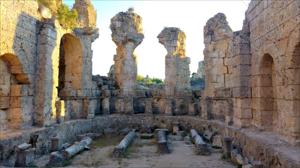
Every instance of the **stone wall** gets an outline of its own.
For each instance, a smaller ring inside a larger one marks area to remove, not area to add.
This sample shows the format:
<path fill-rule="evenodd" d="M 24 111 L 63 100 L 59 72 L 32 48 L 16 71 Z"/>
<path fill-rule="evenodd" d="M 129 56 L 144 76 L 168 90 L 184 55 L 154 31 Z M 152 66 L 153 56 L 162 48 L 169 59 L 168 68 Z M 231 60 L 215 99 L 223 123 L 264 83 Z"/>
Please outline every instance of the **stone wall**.
<path fill-rule="evenodd" d="M 204 97 L 202 103 L 204 110 L 204 117 L 224 120 L 228 123 L 232 123 L 239 127 L 252 127 L 280 134 L 282 138 L 293 144 L 299 144 L 300 132 L 300 115 L 298 106 L 299 102 L 299 61 L 298 57 L 299 53 L 299 7 L 299 1 L 293 0 L 287 1 L 251 1 L 247 11 L 242 31 L 232 32 L 223 14 L 217 14 L 207 22 L 204 30 L 205 40 L 205 48 L 204 52 L 205 58 L 206 80 L 206 85 Z M 232 110 L 232 114 L 227 112 Z"/>
<path fill-rule="evenodd" d="M 32 117 L 33 113 L 33 95 L 35 83 L 33 78 L 36 74 L 36 64 L 37 56 L 36 56 L 38 32 L 37 26 L 39 22 L 40 17 L 37 11 L 38 5 L 35 1 L 0 1 L 0 8 L 1 13 L 0 22 L 0 62 L 2 71 L 0 76 L 0 109 L 1 131 L 8 129 L 14 129 L 25 128 L 32 125 L 33 121 Z"/>
<path fill-rule="evenodd" d="M 207 117 L 210 119 L 217 119 L 231 123 L 232 121 L 232 114 L 228 113 L 232 111 L 232 106 L 233 106 L 231 98 L 232 98 L 232 87 L 229 82 L 232 75 L 232 73 L 228 71 L 232 69 L 227 65 L 228 59 L 232 56 L 233 40 L 234 35 L 226 20 L 225 14 L 219 13 L 212 18 L 208 20 L 204 29 L 204 39 L 205 47 L 204 51 L 205 69 L 205 97 L 204 95 L 206 106 L 204 104 L 205 112 L 203 117 Z"/>
<path fill-rule="evenodd" d="M 251 49 L 252 56 L 251 61 L 252 65 L 251 70 L 252 80 L 251 84 L 252 90 L 252 107 L 253 119 L 252 124 L 259 128 L 273 131 L 281 134 L 287 140 L 293 143 L 299 143 L 300 139 L 300 119 L 299 98 L 300 93 L 299 84 L 299 46 L 299 8 L 300 2 L 296 0 L 290 0 L 286 1 L 263 1 L 265 2 L 255 1 L 251 2 L 246 14 L 246 19 L 249 21 Z"/>
<path fill-rule="evenodd" d="M 182 130 L 188 131 L 192 128 L 196 129 L 199 133 L 203 134 L 207 130 L 215 130 L 217 134 L 222 137 L 229 136 L 233 138 L 233 144 L 241 149 L 242 155 L 252 161 L 260 161 L 264 167 L 293 168 L 300 166 L 299 148 L 296 148 L 280 140 L 277 136 L 270 134 L 268 135 L 269 139 L 266 139 L 264 133 L 250 129 L 240 130 L 233 127 L 227 126 L 220 122 L 203 120 L 197 117 L 181 116 L 164 116 L 158 115 L 152 116 L 138 115 L 134 116 L 122 115 L 113 115 L 109 116 L 99 116 L 92 119 L 78 120 L 68 121 L 58 125 L 36 129 L 32 129 L 8 135 L 0 139 L 0 164 L 3 165 L 10 166 L 14 165 L 15 157 L 14 146 L 26 142 L 28 143 L 33 135 L 38 135 L 35 155 L 38 156 L 46 154 L 50 152 L 51 138 L 56 136 L 59 140 L 59 146 L 65 143 L 73 142 L 77 140 L 77 136 L 86 133 L 109 133 L 117 134 L 125 128 L 133 128 L 141 131 L 156 128 L 166 128 L 171 130 L 174 125 L 179 125 Z"/>
<path fill-rule="evenodd" d="M 98 29 L 92 28 L 86 29 L 85 27 L 72 30 L 67 30 L 62 28 L 57 20 L 47 16 L 43 12 L 47 11 L 45 6 L 41 7 L 36 1 L 21 1 L 0 1 L 1 12 L 0 61 L 1 67 L 0 114 L 1 130 L 26 128 L 34 125 L 43 126 L 50 125 L 58 121 L 61 116 L 70 113 L 84 113 L 84 117 L 92 117 L 96 109 L 96 100 L 95 95 L 99 94 L 97 89 L 92 82 L 92 55 L 91 44 L 98 36 Z M 63 102 L 64 99 L 79 99 L 79 108 L 71 103 L 71 108 L 69 102 Z M 66 45 L 61 45 L 62 39 L 70 39 Z M 76 55 L 78 61 L 74 66 L 72 55 Z M 65 93 L 60 90 L 67 88 Z M 85 15 L 90 13 L 79 13 Z M 77 110 L 69 110 L 74 108 Z M 76 49 L 71 47 L 77 47 Z"/>

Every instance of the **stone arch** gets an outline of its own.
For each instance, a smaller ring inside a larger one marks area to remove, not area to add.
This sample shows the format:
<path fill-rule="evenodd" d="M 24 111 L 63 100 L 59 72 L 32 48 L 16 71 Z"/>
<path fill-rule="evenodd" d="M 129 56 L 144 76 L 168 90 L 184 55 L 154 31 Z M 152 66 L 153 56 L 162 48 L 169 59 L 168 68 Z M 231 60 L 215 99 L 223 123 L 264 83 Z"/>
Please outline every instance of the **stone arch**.
<path fill-rule="evenodd" d="M 26 87 L 28 89 L 29 84 L 29 80 L 28 76 L 24 73 L 21 62 L 19 61 L 18 57 L 12 54 L 7 53 L 0 56 L 0 131 L 8 129 L 18 129 L 22 127 L 26 122 L 24 119 L 22 112 L 23 108 L 21 104 L 22 100 L 22 96 L 25 96 L 26 92 Z M 31 120 L 29 115 L 28 124 Z"/>
<path fill-rule="evenodd" d="M 6 64 L 9 68 L 11 74 L 14 75 L 15 78 L 17 83 L 22 84 L 29 84 L 29 80 L 28 76 L 24 73 L 22 65 L 17 56 L 16 56 L 12 54 L 7 53 L 0 56 L 0 58 L 3 62 L 7 63 Z"/>
<path fill-rule="evenodd" d="M 292 103 L 292 110 L 289 122 L 291 123 L 290 128 L 293 137 L 294 136 L 299 142 L 300 138 L 300 41 L 295 47 L 292 53 L 292 57 L 291 57 L 287 71 L 288 77 L 287 75 L 288 85 L 289 91 Z"/>
<path fill-rule="evenodd" d="M 275 68 L 274 61 L 273 57 L 269 54 L 264 54 L 262 58 L 261 62 L 259 66 L 259 98 L 260 110 L 259 108 L 260 114 L 260 124 L 264 129 L 269 130 L 274 130 L 275 126 L 274 126 L 278 119 L 277 104 L 276 98 L 275 79 L 276 79 L 275 72 Z"/>
<path fill-rule="evenodd" d="M 73 93 L 81 89 L 81 85 L 83 66 L 82 68 L 83 62 L 82 64 L 83 58 L 83 50 L 81 42 L 78 38 L 71 34 L 65 34 L 61 39 L 60 47 L 59 68 L 59 81 L 58 94 L 61 96 L 72 96 L 72 92 Z"/>

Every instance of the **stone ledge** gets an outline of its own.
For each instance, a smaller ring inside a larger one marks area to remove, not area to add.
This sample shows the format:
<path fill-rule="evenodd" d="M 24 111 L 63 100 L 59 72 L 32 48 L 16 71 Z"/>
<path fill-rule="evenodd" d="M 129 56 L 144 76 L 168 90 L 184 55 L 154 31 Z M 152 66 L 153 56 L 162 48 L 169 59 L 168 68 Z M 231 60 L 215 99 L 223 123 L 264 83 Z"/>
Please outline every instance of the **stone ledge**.
<path fill-rule="evenodd" d="M 197 117 L 186 116 L 136 115 L 111 115 L 107 116 L 100 116 L 90 119 L 71 120 L 61 124 L 56 124 L 50 127 L 26 129 L 26 130 L 6 132 L 0 133 L 0 145 L 1 149 L 0 158 L 0 165 L 9 165 L 8 161 L 14 156 L 14 147 L 25 142 L 29 142 L 30 135 L 34 134 L 38 134 L 39 136 L 37 147 L 37 154 L 40 155 L 48 153 L 50 148 L 50 137 L 54 136 L 59 137 L 62 142 L 68 142 L 75 141 L 77 135 L 90 132 L 100 132 L 107 128 L 111 128 L 118 131 L 126 127 L 145 128 L 156 125 L 162 128 L 169 128 L 175 123 L 179 123 L 186 129 L 194 128 L 200 131 L 204 131 L 209 126 L 218 130 L 219 133 L 223 136 L 229 136 L 233 138 L 233 143 L 243 149 L 243 155 L 254 160 L 259 160 L 267 167 L 276 167 L 289 168 L 300 167 L 300 146 L 293 146 L 283 141 L 276 134 L 269 132 L 262 132 L 252 129 L 241 129 L 231 126 L 227 126 L 223 123 L 219 121 L 207 121 Z"/>

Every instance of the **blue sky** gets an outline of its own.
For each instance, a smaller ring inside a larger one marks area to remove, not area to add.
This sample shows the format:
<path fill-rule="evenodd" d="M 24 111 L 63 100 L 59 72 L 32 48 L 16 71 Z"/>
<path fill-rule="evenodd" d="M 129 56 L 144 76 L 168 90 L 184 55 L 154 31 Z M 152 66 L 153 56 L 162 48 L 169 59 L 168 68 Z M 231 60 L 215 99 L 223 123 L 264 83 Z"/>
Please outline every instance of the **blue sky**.
<path fill-rule="evenodd" d="M 136 48 L 135 53 L 137 55 L 138 69 L 138 74 L 146 76 L 164 78 L 165 71 L 164 67 L 165 65 L 164 58 L 166 54 L 165 48 L 160 44 L 158 42 L 157 36 L 164 27 L 178 27 L 186 33 L 186 55 L 191 58 L 191 62 L 190 67 L 191 73 L 197 71 L 197 66 L 199 61 L 203 60 L 203 52 L 204 48 L 203 39 L 203 28 L 207 20 L 219 12 L 224 13 L 227 17 L 229 24 L 234 31 L 241 30 L 245 14 L 249 1 L 247 0 L 210 0 L 188 1 L 179 0 L 175 1 L 167 0 L 169 1 L 140 1 L 136 0 L 128 1 L 106 0 L 91 0 L 97 12 L 97 27 L 99 28 L 100 36 L 93 44 L 93 74 L 107 75 L 110 67 L 113 63 L 113 57 L 116 51 L 116 47 L 111 38 L 111 32 L 109 28 L 111 18 L 119 12 L 126 11 L 129 7 L 133 7 L 136 13 L 140 15 L 143 19 L 143 28 L 145 37 L 142 43 Z M 71 7 L 74 2 L 74 0 L 65 0 L 63 1 Z"/>

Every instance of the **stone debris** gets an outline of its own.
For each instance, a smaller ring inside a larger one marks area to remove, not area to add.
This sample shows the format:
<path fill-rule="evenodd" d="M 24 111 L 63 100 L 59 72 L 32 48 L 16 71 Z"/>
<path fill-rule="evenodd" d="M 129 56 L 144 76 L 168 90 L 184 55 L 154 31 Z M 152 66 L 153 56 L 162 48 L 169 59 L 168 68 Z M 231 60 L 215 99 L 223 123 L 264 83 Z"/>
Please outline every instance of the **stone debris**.
<path fill-rule="evenodd" d="M 85 149 L 89 149 L 88 145 L 89 146 L 92 142 L 92 139 L 89 137 L 85 137 L 85 138 L 80 141 L 81 142 L 76 142 L 71 146 L 62 151 L 62 153 L 64 157 L 64 158 L 69 159 L 81 151 L 83 151 Z"/>
<path fill-rule="evenodd" d="M 243 156 L 239 153 L 237 149 L 235 149 L 231 151 L 231 161 L 237 165 L 240 166 L 244 165 L 245 163 Z"/>
<path fill-rule="evenodd" d="M 228 137 L 224 137 L 223 140 L 223 154 L 226 159 L 230 159 L 231 158 L 232 144 L 232 138 Z"/>
<path fill-rule="evenodd" d="M 212 147 L 217 148 L 222 148 L 223 146 L 223 142 L 222 144 L 223 139 L 221 135 L 215 135 L 214 137 L 213 135 L 212 143 Z"/>
<path fill-rule="evenodd" d="M 20 167 L 27 167 L 31 165 L 34 160 L 35 156 L 35 148 L 30 148 L 33 146 L 30 144 L 24 143 L 19 145 L 18 145 L 16 149 L 16 158 L 15 165 L 13 166 Z"/>
<path fill-rule="evenodd" d="M 208 144 L 204 142 L 203 138 L 199 135 L 195 129 L 191 129 L 190 132 L 190 134 L 194 144 L 195 144 L 195 153 L 199 155 L 210 155 L 211 153 L 211 152 L 210 148 Z"/>
<path fill-rule="evenodd" d="M 24 150 L 28 149 L 32 147 L 32 145 L 27 143 L 24 143 L 17 146 L 18 151 L 19 150 Z"/>
<path fill-rule="evenodd" d="M 136 133 L 135 130 L 133 130 L 129 132 L 122 140 L 114 149 L 112 155 L 114 158 L 118 158 L 123 157 L 126 151 L 132 143 L 136 137 Z"/>
<path fill-rule="evenodd" d="M 66 162 L 76 155 L 77 154 L 86 149 L 90 149 L 89 148 L 88 146 L 92 143 L 92 139 L 89 137 L 84 137 L 80 142 L 76 142 L 72 145 L 68 147 L 63 147 L 63 150 L 59 151 L 55 151 L 50 154 L 50 156 L 47 166 L 53 166 L 57 167 L 65 166 Z"/>
<path fill-rule="evenodd" d="M 131 8 L 127 11 L 116 14 L 111 20 L 111 37 L 117 48 L 114 63 L 106 77 L 92 74 L 92 61 L 93 55 L 92 44 L 99 36 L 99 30 L 96 26 L 96 12 L 91 0 L 75 0 L 73 7 L 78 13 L 78 26 L 73 29 L 65 29 L 58 23 L 57 10 L 62 4 L 62 0 L 16 1 L 9 0 L 0 2 L 1 17 L 0 40 L 0 134 L 0 166 L 30 166 L 34 153 L 39 156 L 55 150 L 52 157 L 61 160 L 61 152 L 69 149 L 73 146 L 61 144 L 75 139 L 78 134 L 81 139 L 92 134 L 82 135 L 96 130 L 105 134 L 116 134 L 129 131 L 121 130 L 131 124 L 140 130 L 152 128 L 145 132 L 152 133 L 155 128 L 167 128 L 180 138 L 180 125 L 187 130 L 194 128 L 204 130 L 209 125 L 214 125 L 218 130 L 209 129 L 204 132 L 203 139 L 215 146 L 222 147 L 226 158 L 234 158 L 238 163 L 242 163 L 241 157 L 256 158 L 259 163 L 244 161 L 245 166 L 250 164 L 254 167 L 299 167 L 298 148 L 294 148 L 300 143 L 299 93 L 300 35 L 298 14 L 300 10 L 298 1 L 251 1 L 245 15 L 243 26 L 240 31 L 232 31 L 224 13 L 219 13 L 208 20 L 204 28 L 204 62 L 199 63 L 199 69 L 193 76 L 197 78 L 205 78 L 205 88 L 200 90 L 200 83 L 196 88 L 191 86 L 189 63 L 190 59 L 186 56 L 185 33 L 177 27 L 166 27 L 157 35 L 158 41 L 168 50 L 165 59 L 165 84 L 153 85 L 137 84 L 137 64 L 134 50 L 143 42 L 142 18 Z M 174 122 L 159 122 L 160 118 L 169 121 L 168 117 L 181 118 L 173 128 Z M 244 149 L 236 154 L 233 150 L 232 139 Z M 273 153 L 278 145 L 286 151 Z M 121 123 L 119 114 L 126 114 L 126 120 Z M 185 119 L 192 115 L 193 123 Z M 142 118 L 134 121 L 130 120 L 138 116 Z M 26 141 L 30 144 L 19 144 Z M 183 138 L 188 143 L 188 137 Z"/>
<path fill-rule="evenodd" d="M 155 132 L 156 132 L 157 148 L 158 153 L 163 154 L 167 154 L 171 152 L 169 146 L 168 142 L 168 138 L 167 133 L 168 135 L 168 130 L 166 129 L 156 129 Z"/>

